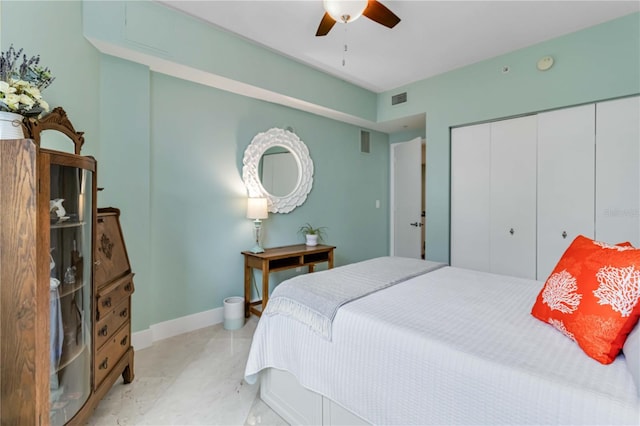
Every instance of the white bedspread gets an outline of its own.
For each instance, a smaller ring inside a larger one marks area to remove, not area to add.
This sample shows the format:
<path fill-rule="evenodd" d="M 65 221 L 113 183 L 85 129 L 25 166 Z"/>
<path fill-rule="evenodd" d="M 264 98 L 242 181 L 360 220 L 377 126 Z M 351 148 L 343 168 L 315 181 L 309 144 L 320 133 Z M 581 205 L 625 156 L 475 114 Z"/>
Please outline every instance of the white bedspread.
<path fill-rule="evenodd" d="M 529 280 L 446 267 L 380 291 L 345 305 L 338 311 L 333 324 L 333 341 L 327 341 L 301 323 L 280 315 L 262 317 L 256 330 L 245 373 L 247 381 L 253 382 L 261 369 L 272 367 L 292 372 L 302 385 L 329 398 L 373 424 L 474 424 L 640 424 L 640 407 L 635 387 L 622 355 L 611 364 L 605 366 L 587 357 L 575 343 L 529 314 L 542 283 Z"/>
<path fill-rule="evenodd" d="M 331 341 L 332 324 L 338 309 L 343 305 L 382 289 L 399 283 L 418 275 L 446 266 L 442 263 L 402 257 L 385 256 L 351 264 L 334 269 L 294 277 L 280 284 L 274 291 L 270 298 L 264 314 L 268 316 L 276 314 L 289 316 L 302 322 L 327 339 Z"/>

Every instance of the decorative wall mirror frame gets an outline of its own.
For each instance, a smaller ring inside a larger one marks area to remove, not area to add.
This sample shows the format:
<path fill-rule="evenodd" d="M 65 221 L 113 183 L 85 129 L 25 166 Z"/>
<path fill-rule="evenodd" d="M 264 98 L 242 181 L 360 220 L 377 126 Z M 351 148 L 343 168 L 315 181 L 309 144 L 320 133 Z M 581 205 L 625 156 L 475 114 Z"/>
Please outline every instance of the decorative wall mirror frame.
<path fill-rule="evenodd" d="M 79 132 L 75 130 L 66 113 L 62 107 L 56 107 L 48 114 L 41 118 L 27 118 L 24 122 L 26 129 L 26 136 L 34 140 L 37 145 L 41 148 L 42 136 L 42 132 L 46 130 L 53 130 L 61 132 L 68 137 L 73 145 L 74 154 L 79 155 L 81 148 L 84 143 L 84 132 Z"/>
<path fill-rule="evenodd" d="M 308 149 L 298 136 L 288 130 L 273 128 L 267 131 L 257 134 L 245 151 L 243 161 L 243 180 L 247 189 L 249 197 L 263 197 L 267 199 L 269 212 L 276 213 L 287 213 L 303 204 L 312 188 L 314 168 Z M 262 182 L 260 172 L 260 163 L 264 154 L 268 149 L 274 147 L 282 147 L 289 151 L 295 159 L 298 168 L 297 181 L 292 191 L 288 194 L 280 196 L 269 193 L 265 188 Z"/>

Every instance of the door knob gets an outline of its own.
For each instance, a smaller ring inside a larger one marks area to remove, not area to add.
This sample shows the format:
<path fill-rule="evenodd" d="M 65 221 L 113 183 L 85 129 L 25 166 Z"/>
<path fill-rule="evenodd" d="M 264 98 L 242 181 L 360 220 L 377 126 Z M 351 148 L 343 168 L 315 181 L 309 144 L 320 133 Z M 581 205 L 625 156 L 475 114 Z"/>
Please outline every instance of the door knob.
<path fill-rule="evenodd" d="M 412 223 L 409 224 L 412 226 L 417 227 L 421 227 L 422 225 L 422 223 L 416 222 Z"/>
<path fill-rule="evenodd" d="M 564 240 L 565 238 L 566 240 L 567 235 L 568 235 L 566 231 L 562 231 L 564 232 L 561 234 Z"/>
<path fill-rule="evenodd" d="M 510 234 L 513 235 L 514 235 L 515 231 L 514 228 L 511 228 L 509 231 Z"/>

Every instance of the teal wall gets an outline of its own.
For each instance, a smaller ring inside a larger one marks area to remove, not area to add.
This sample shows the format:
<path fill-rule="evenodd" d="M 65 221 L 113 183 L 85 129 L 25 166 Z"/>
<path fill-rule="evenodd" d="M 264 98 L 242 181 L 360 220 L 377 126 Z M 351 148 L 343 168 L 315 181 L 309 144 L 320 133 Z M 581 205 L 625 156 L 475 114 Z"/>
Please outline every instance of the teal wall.
<path fill-rule="evenodd" d="M 461 125 L 634 94 L 640 93 L 640 14 L 636 13 L 616 20 L 428 79 L 382 94 L 378 98 L 378 121 L 385 121 L 422 112 L 426 113 L 427 161 L 426 168 L 426 251 L 428 259 L 449 262 L 449 224 L 450 128 Z M 549 71 L 541 72 L 536 69 L 536 60 L 549 54 L 555 58 L 555 65 Z M 407 90 L 409 103 L 390 107 L 390 96 Z M 502 66 L 510 66 L 509 74 L 502 74 Z M 391 135 L 391 141 L 403 140 Z"/>
<path fill-rule="evenodd" d="M 98 159 L 98 185 L 105 188 L 98 196 L 99 207 L 114 206 L 121 209 L 121 223 L 133 271 L 136 275 L 134 280 L 136 287 L 132 302 L 133 306 L 132 325 L 134 331 L 148 328 L 150 315 L 153 310 L 153 300 L 157 295 L 152 279 L 151 237 L 153 230 L 151 220 L 152 216 L 151 205 L 152 195 L 151 172 L 152 168 L 151 155 L 151 94 L 150 73 L 147 67 L 107 55 L 100 55 L 100 70 L 98 83 L 100 90 L 100 131 L 97 139 L 100 143 L 100 155 Z"/>
<path fill-rule="evenodd" d="M 315 168 L 313 188 L 305 204 L 288 214 L 271 214 L 264 222 L 266 247 L 303 242 L 296 229 L 305 222 L 328 227 L 328 242 L 338 246 L 335 263 L 344 264 L 387 253 L 387 209 L 375 209 L 376 198 L 387 204 L 388 171 L 387 136 L 373 133 L 372 154 L 359 153 L 359 129 L 292 109 L 243 97 L 157 73 L 151 73 L 151 132 L 153 136 L 151 150 L 151 253 L 154 311 L 150 318 L 151 323 L 220 306 L 223 298 L 241 293 L 243 261 L 240 251 L 251 248 L 253 223 L 246 218 L 246 192 L 241 179 L 243 151 L 255 135 L 272 127 L 292 127 L 309 149 Z M 174 99 L 189 99 L 190 108 L 176 109 Z M 281 278 L 276 274 L 271 277 L 276 283 Z M 362 234 L 362 239 L 351 237 Z"/>
<path fill-rule="evenodd" d="M 41 55 L 41 64 L 50 68 L 55 78 L 53 84 L 43 92 L 43 97 L 52 108 L 62 105 L 78 131 L 85 131 L 87 140 L 83 149 L 85 155 L 99 156 L 99 144 L 94 140 L 98 132 L 100 122 L 98 77 L 100 55 L 90 43 L 82 37 L 82 10 L 79 2 L 68 1 L 44 2 L 37 1 L 27 2 L 0 0 L 0 48 L 5 52 L 12 43 L 16 49 L 22 48 L 28 56 Z"/>
<path fill-rule="evenodd" d="M 202 21 L 174 11 L 161 5 L 147 1 L 90 1 L 84 1 L 84 35 L 103 44 L 108 48 L 118 49 L 123 55 L 128 53 L 149 55 L 155 58 L 186 66 L 194 70 L 210 73 L 216 76 L 255 86 L 303 101 L 375 122 L 376 116 L 376 94 L 306 66 L 207 25 Z"/>
<path fill-rule="evenodd" d="M 221 306 L 226 296 L 242 294 L 242 251 L 252 245 L 252 222 L 245 218 L 246 195 L 241 179 L 242 155 L 253 136 L 272 127 L 292 127 L 308 147 L 315 164 L 314 187 L 305 204 L 289 214 L 272 215 L 264 222 L 267 247 L 300 242 L 296 229 L 305 222 L 328 227 L 328 242 L 337 245 L 336 264 L 344 264 L 388 253 L 388 218 L 389 143 L 427 135 L 427 256 L 434 260 L 449 260 L 449 130 L 452 126 L 640 93 L 640 16 L 636 14 L 378 95 L 336 79 L 211 28 L 198 21 L 148 2 L 12 1 L 0 0 L 0 46 L 4 51 L 12 43 L 42 57 L 43 64 L 51 67 L 57 80 L 43 94 L 51 106 L 63 105 L 77 129 L 87 132 L 84 152 L 98 159 L 99 206 L 118 206 L 137 285 L 133 303 L 133 331 L 146 330 L 150 325 Z M 242 96 L 158 72 L 134 59 L 135 54 L 238 81 L 316 105 L 375 122 L 426 113 L 427 128 L 388 135 L 371 131 L 371 154 L 359 153 L 360 128 L 285 106 Z M 556 65 L 544 74 L 535 70 L 537 58 L 550 54 L 556 58 Z M 390 95 L 407 90 L 409 103 L 388 107 Z M 272 277 L 276 283 L 292 274 L 279 272 Z M 112 55 L 101 53 L 95 43 L 111 48 Z M 503 64 L 511 67 L 509 74 L 501 74 Z M 22 18 L 29 16 L 28 31 Z M 377 199 L 383 208 L 374 209 Z M 250 66 L 260 60 L 261 68 Z"/>
<path fill-rule="evenodd" d="M 141 331 L 157 323 L 223 306 L 223 298 L 243 293 L 243 259 L 240 252 L 253 246 L 252 222 L 245 218 L 246 194 L 241 178 L 243 152 L 256 134 L 274 127 L 292 127 L 308 147 L 315 166 L 314 184 L 305 204 L 288 214 L 272 214 L 264 223 L 266 247 L 303 242 L 296 229 L 306 222 L 327 227 L 329 244 L 336 245 L 335 262 L 339 265 L 388 254 L 388 182 L 389 176 L 388 135 L 371 130 L 371 154 L 359 153 L 360 128 L 291 108 L 238 95 L 152 71 L 148 66 L 101 53 L 83 37 L 83 29 L 95 21 L 109 22 L 110 7 L 124 7 L 120 2 L 17 2 L 2 0 L 1 46 L 4 51 L 11 42 L 41 56 L 43 63 L 50 66 L 58 79 L 43 94 L 52 105 L 64 105 L 77 129 L 87 132 L 83 153 L 95 155 L 98 161 L 98 186 L 106 188 L 99 193 L 98 206 L 116 206 L 122 210 L 122 225 L 137 287 L 133 299 L 133 331 Z M 272 71 L 263 76 L 239 73 L 255 85 L 262 78 L 270 90 L 292 91 L 298 84 L 305 99 L 327 98 L 327 104 L 371 119 L 375 114 L 375 94 L 317 72 L 293 62 L 206 28 L 198 21 L 172 12 L 167 16 L 160 12 L 162 18 L 188 25 L 178 35 L 194 42 L 200 37 L 209 37 L 207 49 L 216 51 L 215 60 L 205 66 L 216 67 L 238 62 L 233 52 L 224 52 L 226 43 L 238 43 L 235 48 L 251 50 L 251 56 L 271 65 Z M 325 92 L 350 90 L 357 102 L 339 104 Z M 35 16 L 38 24 L 26 34 L 14 16 Z M 184 48 L 185 62 L 197 67 L 197 53 Z M 272 274 L 275 284 L 296 273 L 292 272 Z M 125 45 L 140 46 L 128 40 L 118 41 Z M 143 46 L 144 52 L 164 55 Z M 296 78 L 282 78 L 293 71 Z M 375 209 L 375 200 L 380 200 L 381 208 Z M 137 2 L 132 6 L 140 18 Z M 366 102 L 366 108 L 359 109 L 359 102 Z"/>

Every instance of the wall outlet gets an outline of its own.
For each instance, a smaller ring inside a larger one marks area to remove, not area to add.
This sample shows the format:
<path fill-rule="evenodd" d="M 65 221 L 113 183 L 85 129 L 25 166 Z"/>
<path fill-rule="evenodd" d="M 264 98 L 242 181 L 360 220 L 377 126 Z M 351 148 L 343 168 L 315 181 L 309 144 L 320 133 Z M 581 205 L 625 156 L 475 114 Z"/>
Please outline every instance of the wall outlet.
<path fill-rule="evenodd" d="M 375 203 L 376 210 L 377 209 L 381 208 L 380 207 L 380 200 L 376 200 Z"/>

